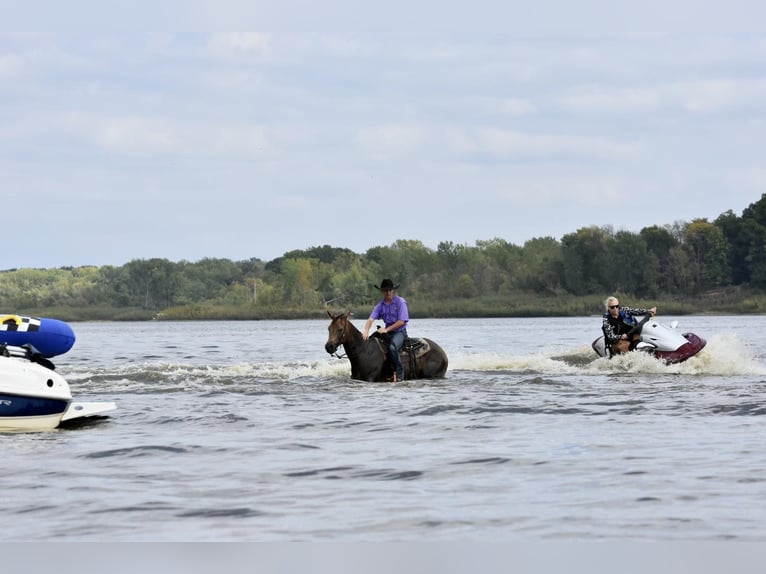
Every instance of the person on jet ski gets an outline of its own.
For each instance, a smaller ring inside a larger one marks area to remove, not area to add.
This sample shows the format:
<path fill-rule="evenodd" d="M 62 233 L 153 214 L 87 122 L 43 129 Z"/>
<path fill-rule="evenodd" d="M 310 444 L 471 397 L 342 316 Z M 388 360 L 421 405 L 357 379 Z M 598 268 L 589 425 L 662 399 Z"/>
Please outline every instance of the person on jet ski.
<path fill-rule="evenodd" d="M 628 332 L 638 323 L 633 317 L 648 314 L 655 315 L 657 310 L 656 306 L 649 309 L 625 307 L 621 306 L 616 297 L 611 296 L 606 299 L 605 304 L 606 311 L 603 316 L 602 330 L 604 334 L 606 346 L 613 354 L 624 353 L 634 349 L 638 343 L 640 335 L 636 332 L 629 336 Z"/>

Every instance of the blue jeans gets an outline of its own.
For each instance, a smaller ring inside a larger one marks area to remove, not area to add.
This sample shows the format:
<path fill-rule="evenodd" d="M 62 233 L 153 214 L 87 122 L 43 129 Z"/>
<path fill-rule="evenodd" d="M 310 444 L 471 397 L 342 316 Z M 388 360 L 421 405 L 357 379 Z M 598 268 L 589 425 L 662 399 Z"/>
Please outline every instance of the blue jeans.
<path fill-rule="evenodd" d="M 396 370 L 398 380 L 403 381 L 404 379 L 404 370 L 399 353 L 403 346 L 404 342 L 407 337 L 406 329 L 402 329 L 388 334 L 388 340 L 389 344 L 388 355 Z"/>

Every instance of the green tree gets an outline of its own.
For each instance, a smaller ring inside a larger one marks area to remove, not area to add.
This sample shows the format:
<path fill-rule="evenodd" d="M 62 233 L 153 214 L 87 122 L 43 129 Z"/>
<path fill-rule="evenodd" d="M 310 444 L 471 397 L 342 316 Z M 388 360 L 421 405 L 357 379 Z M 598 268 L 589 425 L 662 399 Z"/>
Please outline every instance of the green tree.
<path fill-rule="evenodd" d="M 728 265 L 727 245 L 722 230 L 705 219 L 695 219 L 685 229 L 683 244 L 689 256 L 695 288 L 700 290 L 728 284 L 730 275 Z"/>
<path fill-rule="evenodd" d="M 606 289 L 611 291 L 614 271 L 608 257 L 609 250 L 608 245 L 612 237 L 611 229 L 592 226 L 579 229 L 577 232 L 563 236 L 561 253 L 563 265 L 563 276 L 565 288 L 574 294 L 580 295 L 602 291 Z"/>
<path fill-rule="evenodd" d="M 312 305 L 323 304 L 323 300 L 316 287 L 316 281 L 319 262 L 315 259 L 298 259 L 285 259 L 282 263 L 282 271 L 281 276 L 285 303 L 302 307 Z"/>
<path fill-rule="evenodd" d="M 166 259 L 154 258 L 147 260 L 139 259 L 130 261 L 126 266 L 128 291 L 131 296 L 131 303 L 147 309 L 160 309 L 174 305 L 174 297 L 178 282 L 178 277 L 175 264 Z"/>
<path fill-rule="evenodd" d="M 381 275 L 392 279 L 395 283 L 399 283 L 406 289 L 409 294 L 417 294 L 421 291 L 428 291 L 421 286 L 420 282 L 434 266 L 434 254 L 421 241 L 413 240 L 398 240 L 388 247 L 373 247 L 366 252 L 366 259 L 375 263 Z M 383 278 L 375 278 L 376 284 Z"/>
<path fill-rule="evenodd" d="M 654 279 L 648 279 L 647 291 L 652 291 L 655 287 L 659 290 L 668 292 L 672 290 L 670 262 L 670 254 L 672 249 L 679 245 L 679 241 L 669 227 L 660 227 L 655 225 L 643 228 L 640 232 L 640 236 L 644 240 L 647 250 L 650 255 L 647 262 L 649 275 Z"/>
<path fill-rule="evenodd" d="M 358 256 L 353 256 L 348 262 L 343 264 L 331 277 L 331 291 L 324 301 L 332 301 L 337 306 L 351 307 L 360 306 L 369 302 L 371 290 L 371 285 L 366 275 L 361 261 Z"/>
<path fill-rule="evenodd" d="M 482 256 L 481 260 L 478 278 L 482 287 L 482 292 L 486 294 L 507 293 L 520 286 L 522 281 L 521 272 L 523 253 L 522 248 L 500 238 L 494 238 L 487 241 L 477 241 L 476 245 Z"/>
<path fill-rule="evenodd" d="M 529 240 L 525 242 L 522 249 L 519 276 L 519 286 L 524 289 L 540 292 L 547 292 L 555 293 L 562 288 L 563 268 L 560 242 L 551 237 L 543 237 Z"/>
<path fill-rule="evenodd" d="M 671 248 L 668 259 L 669 263 L 668 270 L 669 292 L 686 293 L 692 293 L 695 287 L 694 280 L 694 275 L 687 250 L 680 244 Z"/>
<path fill-rule="evenodd" d="M 608 259 L 612 263 L 610 267 L 612 276 L 611 291 L 633 293 L 644 296 L 653 287 L 646 281 L 651 263 L 645 240 L 638 234 L 627 231 L 619 231 L 614 236 L 613 241 L 608 243 L 609 249 Z"/>
<path fill-rule="evenodd" d="M 753 241 L 759 234 L 758 229 L 763 227 L 753 219 L 744 219 L 736 216 L 732 211 L 728 210 L 717 218 L 714 223 L 722 232 L 728 247 L 728 265 L 732 283 L 737 285 L 749 282 L 750 278 L 750 271 L 748 263 L 748 259 Z"/>
<path fill-rule="evenodd" d="M 455 290 L 457 297 L 464 298 L 469 298 L 474 296 L 476 292 L 476 287 L 473 279 L 469 274 L 464 274 L 459 277 L 457 281 Z"/>
<path fill-rule="evenodd" d="M 747 220 L 749 219 L 754 221 L 760 225 L 766 228 L 766 193 L 764 193 L 759 200 L 751 204 L 743 210 L 742 218 Z"/>
<path fill-rule="evenodd" d="M 766 227 L 762 226 L 754 221 L 746 220 L 747 233 L 749 240 L 749 245 L 748 252 L 745 259 L 751 284 L 757 287 L 766 287 Z"/>

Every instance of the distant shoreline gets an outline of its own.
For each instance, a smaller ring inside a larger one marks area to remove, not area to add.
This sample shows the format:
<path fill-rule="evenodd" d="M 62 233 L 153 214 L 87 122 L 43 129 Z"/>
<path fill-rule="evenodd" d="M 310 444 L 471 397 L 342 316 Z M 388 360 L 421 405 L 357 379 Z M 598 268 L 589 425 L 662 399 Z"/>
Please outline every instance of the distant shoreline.
<path fill-rule="evenodd" d="M 196 304 L 160 310 L 135 308 L 85 307 L 71 307 L 6 309 L 2 312 L 54 318 L 70 322 L 106 321 L 240 321 L 325 319 L 328 311 L 335 313 L 351 311 L 358 319 L 367 317 L 373 305 L 347 307 L 335 306 L 307 309 L 264 309 L 253 306 L 223 306 Z M 535 296 L 527 293 L 498 299 L 455 299 L 447 301 L 435 301 L 409 298 L 411 319 L 433 319 L 468 318 L 476 319 L 513 318 L 601 317 L 604 297 L 592 295 L 578 297 L 570 295 L 554 296 Z M 690 297 L 677 298 L 635 299 L 626 295 L 618 295 L 625 305 L 646 308 L 657 306 L 659 316 L 709 315 L 766 315 L 766 294 L 734 289 Z"/>

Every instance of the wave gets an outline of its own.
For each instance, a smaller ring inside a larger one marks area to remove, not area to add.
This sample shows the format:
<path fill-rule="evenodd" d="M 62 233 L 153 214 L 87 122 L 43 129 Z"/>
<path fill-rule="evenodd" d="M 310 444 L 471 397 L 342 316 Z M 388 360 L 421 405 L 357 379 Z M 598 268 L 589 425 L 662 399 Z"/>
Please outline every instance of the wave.
<path fill-rule="evenodd" d="M 494 354 L 474 354 L 459 356 L 450 359 L 451 369 L 471 371 L 479 370 L 550 374 L 598 374 L 621 373 L 706 375 L 724 376 L 741 375 L 766 375 L 766 365 L 759 361 L 750 347 L 732 333 L 715 334 L 701 352 L 680 364 L 667 364 L 646 353 L 636 352 L 616 356 L 611 359 L 599 358 L 588 344 L 565 351 L 545 351 L 535 355 L 509 356 Z"/>
<path fill-rule="evenodd" d="M 447 379 L 458 378 L 475 373 L 536 374 L 549 376 L 564 375 L 603 375 L 625 373 L 729 376 L 738 375 L 766 375 L 766 366 L 753 354 L 753 350 L 732 334 L 714 335 L 700 353 L 683 363 L 668 365 L 645 353 L 635 352 L 606 359 L 598 357 L 588 344 L 566 350 L 545 350 L 535 354 L 519 355 L 492 353 L 464 353 L 451 355 Z M 94 368 L 79 367 L 63 374 L 71 384 L 83 389 L 96 392 L 109 390 L 113 393 L 116 385 L 123 392 L 140 392 L 211 391 L 211 385 L 233 392 L 253 392 L 253 382 L 261 384 L 299 382 L 348 382 L 350 378 L 350 365 L 347 360 L 326 359 L 314 362 L 271 362 L 203 365 L 151 360 L 139 363 Z"/>
<path fill-rule="evenodd" d="M 324 380 L 338 378 L 348 378 L 350 371 L 348 363 L 336 360 L 311 363 L 263 363 L 224 365 L 194 365 L 165 362 L 150 362 L 92 369 L 76 369 L 64 374 L 69 383 L 79 389 L 94 390 L 109 388 L 113 392 L 116 385 L 121 391 L 134 393 L 164 391 L 162 392 L 189 391 L 208 391 L 213 384 L 226 390 L 247 392 L 253 381 L 264 383 L 273 383 L 308 380 Z"/>

